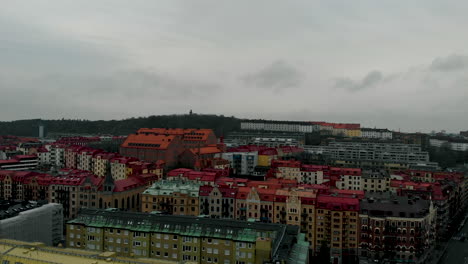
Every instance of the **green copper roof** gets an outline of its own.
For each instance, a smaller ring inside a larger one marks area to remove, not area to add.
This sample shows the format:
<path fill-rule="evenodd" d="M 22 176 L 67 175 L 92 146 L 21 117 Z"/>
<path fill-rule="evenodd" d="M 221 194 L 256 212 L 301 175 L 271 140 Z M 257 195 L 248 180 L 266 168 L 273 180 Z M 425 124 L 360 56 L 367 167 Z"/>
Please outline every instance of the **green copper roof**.
<path fill-rule="evenodd" d="M 203 184 L 200 182 L 190 181 L 178 179 L 173 180 L 164 180 L 156 182 L 149 188 L 142 193 L 144 194 L 155 195 L 164 195 L 169 196 L 175 193 L 179 193 L 186 194 L 190 197 L 198 197 L 199 193 L 199 189 Z"/>

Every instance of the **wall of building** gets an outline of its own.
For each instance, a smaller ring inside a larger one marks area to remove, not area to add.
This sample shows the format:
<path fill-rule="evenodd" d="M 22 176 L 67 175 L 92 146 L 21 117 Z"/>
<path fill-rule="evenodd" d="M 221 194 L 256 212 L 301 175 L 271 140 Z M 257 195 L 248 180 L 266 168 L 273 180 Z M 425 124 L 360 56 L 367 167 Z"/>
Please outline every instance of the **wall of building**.
<path fill-rule="evenodd" d="M 0 221 L 0 236 L 4 238 L 32 242 L 40 242 L 50 246 L 59 244 L 63 238 L 63 212 L 62 205 L 53 203 L 43 205 L 40 207 L 21 212 L 17 216 L 5 219 Z"/>

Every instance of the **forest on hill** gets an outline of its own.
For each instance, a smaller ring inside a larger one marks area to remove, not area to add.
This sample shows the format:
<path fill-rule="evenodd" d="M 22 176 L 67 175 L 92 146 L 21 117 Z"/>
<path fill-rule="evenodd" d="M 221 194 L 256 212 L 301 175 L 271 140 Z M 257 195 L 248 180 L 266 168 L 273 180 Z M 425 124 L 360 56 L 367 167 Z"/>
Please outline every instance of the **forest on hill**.
<path fill-rule="evenodd" d="M 232 131 L 240 130 L 240 119 L 233 117 L 228 117 L 221 115 L 185 114 L 187 115 L 166 115 L 131 118 L 120 120 L 101 120 L 93 121 L 89 120 L 73 119 L 47 120 L 41 119 L 21 120 L 5 122 L 0 122 L 0 135 L 33 136 L 38 136 L 39 126 L 43 124 L 48 135 L 122 135 L 127 135 L 134 132 L 140 128 L 151 128 L 155 127 L 170 128 L 208 128 L 213 129 L 218 136 L 224 135 Z"/>

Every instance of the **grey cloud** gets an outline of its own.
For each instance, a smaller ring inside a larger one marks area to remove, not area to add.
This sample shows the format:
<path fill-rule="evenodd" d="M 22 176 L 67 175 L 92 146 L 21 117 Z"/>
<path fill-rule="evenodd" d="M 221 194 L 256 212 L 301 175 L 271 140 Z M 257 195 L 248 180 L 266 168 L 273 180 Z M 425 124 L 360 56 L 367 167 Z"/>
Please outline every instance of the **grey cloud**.
<path fill-rule="evenodd" d="M 242 78 L 245 84 L 265 89 L 271 89 L 275 91 L 279 91 L 283 89 L 299 86 L 303 80 L 303 74 L 299 70 L 283 61 L 275 61 L 270 65 L 259 72 L 247 75 Z"/>
<path fill-rule="evenodd" d="M 455 71 L 468 68 L 468 56 L 458 55 L 451 55 L 447 57 L 438 58 L 434 59 L 431 65 L 430 64 L 430 69 L 434 71 L 443 71 L 441 72 Z"/>
<path fill-rule="evenodd" d="M 0 104 L 10 110 L 21 108 L 21 114 L 23 118 L 31 118 L 30 114 L 59 118 L 58 114 L 65 116 L 79 115 L 82 119 L 90 116 L 102 118 L 112 116 L 116 118 L 115 114 L 124 115 L 130 111 L 154 113 L 169 112 L 168 108 L 174 109 L 183 108 L 216 95 L 222 87 L 217 83 L 202 81 L 190 78 L 181 73 L 176 77 L 170 74 L 143 70 L 128 71 L 88 74 L 61 74 L 57 73 L 36 77 L 24 76 L 19 79 L 12 79 L 0 73 L 0 90 L 3 94 L 0 98 Z M 0 119 L 6 119 L 11 113 L 3 111 L 0 115 Z"/>
<path fill-rule="evenodd" d="M 375 70 L 370 72 L 361 80 L 353 80 L 349 78 L 341 78 L 336 80 L 335 84 L 335 88 L 339 88 L 346 89 L 352 91 L 357 91 L 366 89 L 372 87 L 376 85 L 383 80 L 383 74 L 379 71 L 375 71 Z"/>

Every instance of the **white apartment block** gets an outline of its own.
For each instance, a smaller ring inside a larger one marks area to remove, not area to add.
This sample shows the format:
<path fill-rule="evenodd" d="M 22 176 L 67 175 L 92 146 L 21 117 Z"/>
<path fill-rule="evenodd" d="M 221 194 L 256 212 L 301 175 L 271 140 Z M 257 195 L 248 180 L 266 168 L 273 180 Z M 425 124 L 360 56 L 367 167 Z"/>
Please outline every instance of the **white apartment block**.
<path fill-rule="evenodd" d="M 376 129 L 366 128 L 362 128 L 361 131 L 361 137 L 365 138 L 378 139 L 392 139 L 393 137 L 393 132 L 388 130 L 389 129 Z"/>
<path fill-rule="evenodd" d="M 37 153 L 40 165 L 47 165 L 54 166 L 58 168 L 63 168 L 64 166 L 65 146 L 50 144 L 44 146 L 44 147 L 47 151 L 43 152 L 39 152 Z"/>
<path fill-rule="evenodd" d="M 468 151 L 468 142 L 459 142 L 446 140 L 440 139 L 429 139 L 429 142 L 430 146 L 437 147 L 441 147 L 445 144 L 447 144 L 450 148 L 451 150 L 458 151 Z"/>
<path fill-rule="evenodd" d="M 303 145 L 298 140 L 291 138 L 263 138 L 258 137 L 253 139 L 251 143 L 257 145 L 261 145 L 273 148 L 284 146 L 294 146 L 299 147 Z"/>
<path fill-rule="evenodd" d="M 315 131 L 319 131 L 319 125 L 313 124 L 306 122 L 284 121 L 280 121 L 258 120 L 248 120 L 241 122 L 241 130 L 263 130 L 270 131 L 287 132 L 291 132 L 310 133 Z"/>
<path fill-rule="evenodd" d="M 224 159 L 228 160 L 230 162 L 230 166 L 234 171 L 235 174 L 242 175 L 253 175 L 255 167 L 258 165 L 258 152 L 230 152 L 226 153 L 222 153 L 221 157 Z"/>
<path fill-rule="evenodd" d="M 420 145 L 395 143 L 365 142 L 341 142 L 333 141 L 327 146 L 305 146 L 304 148 L 306 152 L 325 155 L 331 159 L 340 160 L 375 160 L 402 163 L 414 163 L 429 162 L 429 155 L 427 151 L 422 151 Z"/>

